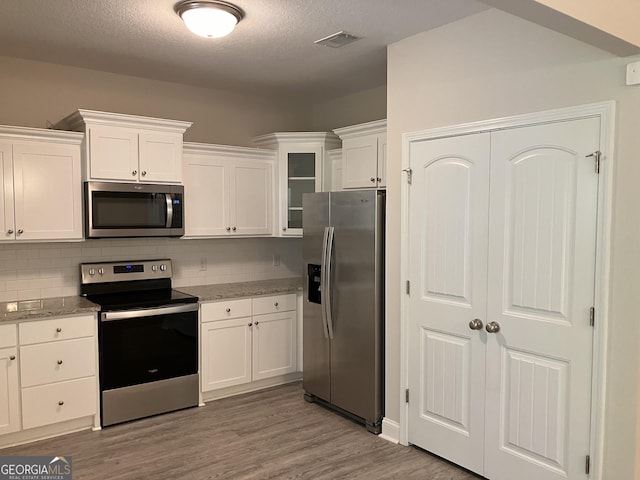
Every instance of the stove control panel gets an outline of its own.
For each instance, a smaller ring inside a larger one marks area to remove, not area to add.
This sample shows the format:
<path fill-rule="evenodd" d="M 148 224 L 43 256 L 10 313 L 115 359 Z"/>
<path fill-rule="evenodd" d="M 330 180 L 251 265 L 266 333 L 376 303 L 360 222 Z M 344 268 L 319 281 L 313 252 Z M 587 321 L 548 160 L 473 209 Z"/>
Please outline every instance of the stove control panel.
<path fill-rule="evenodd" d="M 100 283 L 124 281 L 139 280 L 146 280 L 158 278 L 171 278 L 172 274 L 172 264 L 170 259 L 159 259 L 155 260 L 126 261 L 116 262 L 92 263 L 80 264 L 82 284 Z"/>

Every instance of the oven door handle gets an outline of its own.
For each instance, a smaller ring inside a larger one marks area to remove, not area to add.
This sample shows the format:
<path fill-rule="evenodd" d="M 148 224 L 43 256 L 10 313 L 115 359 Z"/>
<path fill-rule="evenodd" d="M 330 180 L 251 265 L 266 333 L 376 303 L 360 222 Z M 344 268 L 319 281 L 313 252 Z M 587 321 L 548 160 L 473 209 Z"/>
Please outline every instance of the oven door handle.
<path fill-rule="evenodd" d="M 156 308 L 144 309 L 138 309 L 122 311 L 108 312 L 102 312 L 100 316 L 101 321 L 106 321 L 128 319 L 153 316 L 175 314 L 179 313 L 194 312 L 198 310 L 198 306 L 197 302 L 192 304 L 173 306 L 168 306 Z"/>

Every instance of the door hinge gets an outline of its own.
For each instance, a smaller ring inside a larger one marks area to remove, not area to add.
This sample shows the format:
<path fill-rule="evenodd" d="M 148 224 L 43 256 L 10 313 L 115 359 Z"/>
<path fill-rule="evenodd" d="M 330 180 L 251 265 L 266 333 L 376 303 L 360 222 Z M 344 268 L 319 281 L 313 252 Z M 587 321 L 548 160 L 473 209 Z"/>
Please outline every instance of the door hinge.
<path fill-rule="evenodd" d="M 590 309 L 590 326 L 594 326 L 595 322 L 595 309 L 596 308 L 592 307 Z"/>
<path fill-rule="evenodd" d="M 412 170 L 409 166 L 409 168 L 402 169 L 402 171 L 407 173 L 407 181 L 410 186 L 412 183 Z"/>
<path fill-rule="evenodd" d="M 595 161 L 595 173 L 600 174 L 601 152 L 598 150 L 593 153 L 586 156 L 589 157 L 594 157 Z"/>
<path fill-rule="evenodd" d="M 405 402 L 408 403 L 409 403 L 409 389 L 406 389 L 405 392 Z"/>
<path fill-rule="evenodd" d="M 588 476 L 590 473 L 590 455 L 587 455 L 585 461 L 585 472 Z"/>
<path fill-rule="evenodd" d="M 410 282 L 408 279 L 406 282 L 406 294 L 409 295 L 410 293 Z"/>

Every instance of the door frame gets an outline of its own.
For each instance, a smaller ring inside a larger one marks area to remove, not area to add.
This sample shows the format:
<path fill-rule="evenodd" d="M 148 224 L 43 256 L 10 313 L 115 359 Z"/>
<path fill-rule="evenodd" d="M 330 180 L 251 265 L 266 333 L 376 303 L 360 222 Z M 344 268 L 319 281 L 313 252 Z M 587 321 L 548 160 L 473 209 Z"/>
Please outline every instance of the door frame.
<path fill-rule="evenodd" d="M 602 479 L 602 463 L 604 447 L 604 427 L 606 391 L 607 343 L 609 328 L 612 213 L 615 110 L 615 101 L 596 103 L 456 125 L 402 134 L 402 162 L 403 176 L 401 184 L 401 278 L 400 385 L 399 397 L 400 401 L 399 444 L 408 445 L 408 405 L 405 401 L 405 391 L 408 387 L 408 296 L 406 292 L 406 282 L 409 277 L 409 188 L 405 171 L 409 168 L 409 151 L 412 143 L 450 137 L 595 117 L 600 118 L 600 137 L 601 159 L 598 189 L 594 303 L 595 319 L 593 343 L 592 377 L 591 430 L 590 438 L 591 478 L 598 480 Z"/>

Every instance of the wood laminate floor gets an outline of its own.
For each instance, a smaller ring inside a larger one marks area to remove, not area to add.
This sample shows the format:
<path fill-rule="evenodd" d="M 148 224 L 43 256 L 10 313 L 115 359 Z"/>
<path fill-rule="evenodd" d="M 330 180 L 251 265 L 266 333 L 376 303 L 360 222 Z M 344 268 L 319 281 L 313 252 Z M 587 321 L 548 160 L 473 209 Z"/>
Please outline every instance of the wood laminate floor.
<path fill-rule="evenodd" d="M 55 438 L 0 450 L 0 455 L 71 455 L 74 480 L 189 479 L 387 479 L 467 480 L 481 478 L 415 448 L 395 445 L 367 432 L 365 428 L 318 405 L 304 402 L 301 384 L 295 383 L 258 392 L 210 402 L 203 407 L 184 410 L 106 428 L 98 432 L 84 431 Z"/>

